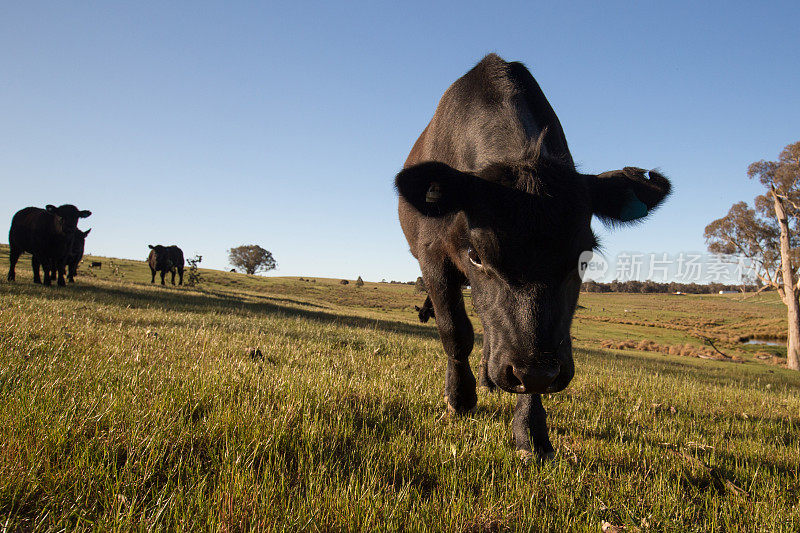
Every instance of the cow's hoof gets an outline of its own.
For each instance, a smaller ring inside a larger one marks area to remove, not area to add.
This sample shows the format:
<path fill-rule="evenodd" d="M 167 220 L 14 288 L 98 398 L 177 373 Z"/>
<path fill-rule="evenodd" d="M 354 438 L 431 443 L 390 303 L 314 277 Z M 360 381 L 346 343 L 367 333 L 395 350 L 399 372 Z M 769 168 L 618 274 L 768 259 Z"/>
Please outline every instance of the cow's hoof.
<path fill-rule="evenodd" d="M 551 463 L 555 461 L 555 451 L 550 451 L 542 453 L 533 453 L 532 451 L 525 449 L 517 449 L 516 454 L 524 465 L 529 465 L 535 462 L 542 464 Z"/>
<path fill-rule="evenodd" d="M 445 396 L 446 409 L 445 414 L 451 416 L 459 416 L 468 414 L 474 412 L 477 404 L 477 401 L 471 405 L 460 405 L 451 403 L 449 396 Z"/>
<path fill-rule="evenodd" d="M 542 453 L 539 457 L 540 462 L 545 463 L 550 463 L 555 462 L 556 456 L 555 452 L 553 451 Z"/>
<path fill-rule="evenodd" d="M 533 460 L 535 456 L 530 450 L 521 449 L 517 449 L 516 454 L 524 465 L 530 464 Z"/>

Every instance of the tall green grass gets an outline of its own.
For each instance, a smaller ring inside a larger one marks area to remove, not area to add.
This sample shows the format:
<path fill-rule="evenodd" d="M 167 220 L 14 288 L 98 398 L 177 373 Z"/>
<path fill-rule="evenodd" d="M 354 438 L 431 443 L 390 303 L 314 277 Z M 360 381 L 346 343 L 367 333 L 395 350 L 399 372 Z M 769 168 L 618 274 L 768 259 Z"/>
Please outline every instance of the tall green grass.
<path fill-rule="evenodd" d="M 132 271 L 122 278 L 80 277 L 73 287 L 44 289 L 23 276 L 14 284 L 0 282 L 0 523 L 9 530 L 308 530 L 599 531 L 602 521 L 644 531 L 797 531 L 800 527 L 800 375 L 777 367 L 752 363 L 734 364 L 645 353 L 597 350 L 589 340 L 578 342 L 576 379 L 566 391 L 545 398 L 557 458 L 552 464 L 524 466 L 515 456 L 509 427 L 515 399 L 507 393 L 480 397 L 476 412 L 462 418 L 441 418 L 444 359 L 434 327 L 413 323 L 414 288 L 369 283 L 360 292 L 323 279 L 313 283 L 210 272 L 235 284 L 210 283 L 202 290 L 151 286 Z M 248 347 L 259 347 L 264 359 L 250 359 Z"/>

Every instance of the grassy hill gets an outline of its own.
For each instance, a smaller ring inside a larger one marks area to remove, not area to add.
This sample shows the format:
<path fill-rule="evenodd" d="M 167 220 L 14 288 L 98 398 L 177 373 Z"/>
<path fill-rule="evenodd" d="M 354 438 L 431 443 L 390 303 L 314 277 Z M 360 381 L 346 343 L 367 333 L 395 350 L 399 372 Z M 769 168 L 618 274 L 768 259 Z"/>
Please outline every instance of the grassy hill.
<path fill-rule="evenodd" d="M 742 345 L 739 336 L 781 336 L 786 320 L 776 296 L 582 295 L 573 333 L 576 337 L 576 378 L 566 391 L 545 398 L 557 460 L 551 464 L 524 467 L 515 456 L 509 427 L 514 399 L 510 394 L 482 395 L 475 413 L 463 418 L 441 418 L 445 360 L 434 326 L 418 324 L 412 306 L 423 298 L 412 286 L 368 283 L 361 288 L 326 279 L 269 278 L 205 270 L 200 288 L 151 285 L 143 262 L 104 258 L 102 269 L 83 269 L 73 286 L 45 288 L 31 283 L 30 262 L 24 256 L 15 284 L 0 281 L 0 522 L 10 530 L 29 529 L 395 530 L 400 529 L 598 531 L 603 521 L 645 531 L 799 530 L 800 526 L 800 375 L 754 357 L 763 347 Z M 691 345 L 699 355 L 706 336 L 734 359 L 715 360 L 635 348 Z M 0 246 L 0 273 L 7 270 L 7 247 Z M 623 350 L 599 348 L 605 342 L 629 346 Z M 259 347 L 264 358 L 248 357 L 250 347 Z M 770 347 L 780 363 L 781 347 Z"/>

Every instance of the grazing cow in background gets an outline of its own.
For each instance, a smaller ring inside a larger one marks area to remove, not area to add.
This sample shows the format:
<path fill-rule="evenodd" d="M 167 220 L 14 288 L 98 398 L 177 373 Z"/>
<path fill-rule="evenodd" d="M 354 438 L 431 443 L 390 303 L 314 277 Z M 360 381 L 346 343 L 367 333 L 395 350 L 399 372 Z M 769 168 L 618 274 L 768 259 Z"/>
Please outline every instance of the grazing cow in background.
<path fill-rule="evenodd" d="M 67 274 L 67 280 L 70 284 L 74 282 L 74 276 L 76 275 L 78 266 L 83 257 L 85 248 L 85 240 L 92 228 L 84 232 L 78 229 L 74 234 L 66 260 Z M 55 278 L 56 274 L 54 270 L 51 274 L 51 278 Z"/>
<path fill-rule="evenodd" d="M 596 175 L 577 172 L 559 120 L 530 72 L 519 62 L 508 63 L 491 53 L 446 90 L 434 115 L 414 145 L 395 182 L 399 195 L 399 219 L 413 255 L 418 259 L 448 361 L 445 379 L 445 401 L 450 412 L 465 413 L 477 405 L 476 381 L 467 359 L 474 343 L 473 329 L 465 310 L 461 284 L 470 284 L 473 305 L 483 324 L 484 346 L 479 375 L 481 385 L 493 391 L 495 386 L 518 395 L 512 427 L 518 453 L 526 460 L 535 454 L 548 459 L 554 452 L 547 433 L 546 416 L 540 394 L 558 392 L 568 385 L 574 374 L 570 328 L 580 289 L 579 255 L 598 246 L 589 224 L 593 215 L 613 227 L 643 219 L 670 194 L 670 182 L 658 173 L 629 167 Z"/>
<path fill-rule="evenodd" d="M 182 251 L 178 246 L 148 245 L 151 250 L 148 259 L 148 263 L 150 267 L 152 276 L 151 283 L 155 283 L 155 278 L 156 272 L 160 272 L 161 284 L 165 286 L 165 276 L 167 272 L 171 272 L 171 283 L 175 286 L 175 278 L 176 270 L 179 275 L 179 285 L 182 285 L 184 270 L 184 256 Z"/>
<path fill-rule="evenodd" d="M 10 257 L 10 266 L 7 278 L 12 282 L 15 278 L 15 268 L 20 255 L 25 252 L 32 253 L 32 264 L 35 283 L 42 283 L 39 272 L 40 264 L 44 269 L 44 285 L 51 285 L 51 274 L 55 272 L 58 280 L 58 285 L 66 285 L 64 280 L 66 263 L 75 236 L 78 232 L 77 223 L 80 218 L 85 218 L 91 215 L 91 211 L 77 209 L 74 205 L 66 204 L 59 207 L 47 204 L 46 209 L 27 207 L 17 212 L 13 217 L 9 233 Z"/>
<path fill-rule="evenodd" d="M 430 318 L 435 318 L 435 314 L 432 302 L 430 297 L 426 297 L 422 307 L 416 306 L 415 304 L 415 309 L 418 313 L 419 320 L 423 323 L 427 323 Z"/>

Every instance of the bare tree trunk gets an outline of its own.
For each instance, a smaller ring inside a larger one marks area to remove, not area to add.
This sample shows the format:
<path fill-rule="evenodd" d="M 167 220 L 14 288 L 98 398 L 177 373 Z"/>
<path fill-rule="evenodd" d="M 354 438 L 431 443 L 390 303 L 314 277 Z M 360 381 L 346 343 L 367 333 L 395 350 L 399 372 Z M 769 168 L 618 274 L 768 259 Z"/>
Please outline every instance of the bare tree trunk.
<path fill-rule="evenodd" d="M 773 186 L 772 192 L 775 212 L 778 220 L 780 231 L 780 244 L 783 290 L 781 295 L 787 307 L 788 330 L 787 351 L 787 364 L 789 369 L 800 370 L 800 305 L 798 301 L 798 292 L 795 286 L 795 279 L 791 256 L 789 228 L 785 209 L 782 200 L 778 197 Z"/>
<path fill-rule="evenodd" d="M 787 307 L 788 309 L 788 317 L 789 326 L 788 331 L 787 354 L 787 367 L 794 370 L 800 370 L 800 355 L 797 350 L 800 350 L 800 312 L 797 299 L 795 296 Z"/>

